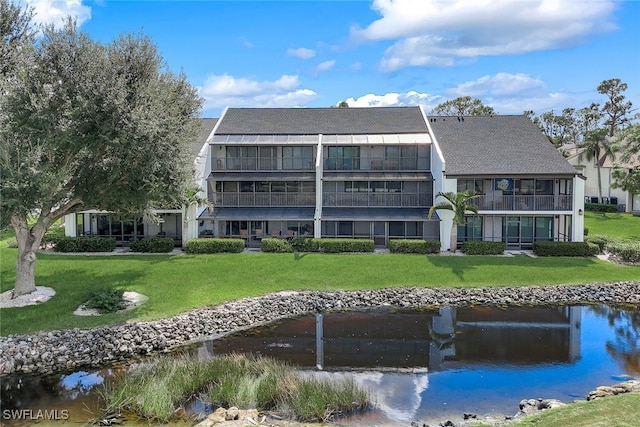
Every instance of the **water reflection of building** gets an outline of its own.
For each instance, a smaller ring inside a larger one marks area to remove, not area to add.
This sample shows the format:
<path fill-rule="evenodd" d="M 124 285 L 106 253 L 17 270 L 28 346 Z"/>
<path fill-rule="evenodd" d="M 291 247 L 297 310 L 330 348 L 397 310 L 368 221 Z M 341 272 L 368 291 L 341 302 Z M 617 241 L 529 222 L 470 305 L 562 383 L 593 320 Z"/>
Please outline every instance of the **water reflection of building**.
<path fill-rule="evenodd" d="M 370 311 L 321 314 L 288 320 L 259 330 L 205 343 L 198 351 L 201 357 L 231 353 L 247 353 L 260 354 L 282 360 L 303 367 L 326 371 L 322 375 L 345 375 L 345 370 L 360 384 L 374 391 L 378 408 L 393 420 L 410 420 L 421 406 L 421 393 L 429 386 L 427 372 L 451 369 L 464 365 L 534 365 L 552 363 L 570 363 L 580 358 L 580 335 L 581 307 L 533 307 L 504 309 L 493 307 L 455 308 L 442 307 L 431 311 Z"/>
<path fill-rule="evenodd" d="M 321 369 L 383 369 L 426 368 L 433 371 L 454 367 L 460 362 L 490 364 L 528 364 L 572 362 L 580 358 L 580 307 L 536 307 L 514 308 L 481 307 L 461 308 L 442 307 L 436 311 L 366 311 L 307 316 L 285 321 L 248 334 L 239 334 L 209 343 L 200 352 L 219 354 L 234 352 L 261 354 L 284 360 L 302 367 L 317 367 Z"/>

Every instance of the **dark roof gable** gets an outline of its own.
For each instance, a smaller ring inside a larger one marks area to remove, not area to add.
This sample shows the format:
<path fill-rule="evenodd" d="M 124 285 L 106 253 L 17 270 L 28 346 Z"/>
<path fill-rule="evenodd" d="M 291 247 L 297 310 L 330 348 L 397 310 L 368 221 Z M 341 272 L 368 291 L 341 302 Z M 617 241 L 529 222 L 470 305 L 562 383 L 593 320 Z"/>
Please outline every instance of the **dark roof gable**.
<path fill-rule="evenodd" d="M 199 153 L 216 124 L 218 120 L 217 118 L 201 118 L 201 130 L 196 141 L 191 144 L 191 153 L 193 158 L 197 157 Z"/>
<path fill-rule="evenodd" d="M 215 134 L 278 135 L 290 134 L 299 135 L 338 134 L 373 134 L 424 133 L 428 132 L 420 107 L 377 107 L 375 108 L 230 108 L 226 110 L 217 129 Z"/>
<path fill-rule="evenodd" d="M 493 116 L 438 117 L 432 116 L 427 118 L 445 159 L 446 175 L 452 176 L 475 175 L 525 175 L 529 174 L 566 175 L 575 175 L 576 171 L 555 148 L 535 124 L 524 115 L 497 115 Z"/>

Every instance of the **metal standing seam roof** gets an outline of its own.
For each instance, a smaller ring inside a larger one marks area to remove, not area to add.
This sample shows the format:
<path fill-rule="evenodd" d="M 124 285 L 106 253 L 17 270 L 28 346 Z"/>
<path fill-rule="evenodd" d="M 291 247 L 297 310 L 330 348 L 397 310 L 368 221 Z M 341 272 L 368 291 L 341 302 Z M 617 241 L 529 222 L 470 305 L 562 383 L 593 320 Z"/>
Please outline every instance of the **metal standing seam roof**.
<path fill-rule="evenodd" d="M 524 115 L 497 115 L 493 116 L 436 117 L 432 116 L 427 118 L 442 151 L 446 163 L 445 167 L 447 176 L 485 175 L 577 175 L 576 169 L 563 157 L 534 123 Z"/>
<path fill-rule="evenodd" d="M 417 107 L 341 108 L 230 108 L 226 110 L 217 129 L 215 134 L 254 135 L 275 135 L 360 134 L 380 134 L 429 133 L 421 109 Z"/>

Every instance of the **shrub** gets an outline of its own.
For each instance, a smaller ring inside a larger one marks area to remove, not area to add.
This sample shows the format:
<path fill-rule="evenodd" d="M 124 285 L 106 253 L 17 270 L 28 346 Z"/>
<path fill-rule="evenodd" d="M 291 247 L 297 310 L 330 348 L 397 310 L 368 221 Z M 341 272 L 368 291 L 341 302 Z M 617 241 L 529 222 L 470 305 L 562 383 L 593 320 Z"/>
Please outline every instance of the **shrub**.
<path fill-rule="evenodd" d="M 292 247 L 294 251 L 303 252 L 317 252 L 321 250 L 321 244 L 322 240 L 308 237 L 300 237 L 298 236 L 287 239 Z"/>
<path fill-rule="evenodd" d="M 584 227 L 583 232 L 584 232 L 584 236 L 588 236 L 589 231 L 588 227 Z"/>
<path fill-rule="evenodd" d="M 154 237 L 139 240 L 131 241 L 129 245 L 130 250 L 134 252 L 160 253 L 164 253 L 171 252 L 175 245 L 173 238 L 167 237 Z"/>
<path fill-rule="evenodd" d="M 505 242 L 483 241 L 465 241 L 462 245 L 462 252 L 468 255 L 502 255 L 505 250 Z"/>
<path fill-rule="evenodd" d="M 64 236 L 55 238 L 53 249 L 57 252 L 63 252 L 67 253 L 72 252 L 111 252 L 115 250 L 116 244 L 116 239 L 111 237 L 70 237 Z"/>
<path fill-rule="evenodd" d="M 406 239 L 393 239 L 389 241 L 389 249 L 391 253 L 401 253 L 422 254 L 439 253 L 441 245 L 441 241 L 436 240 Z"/>
<path fill-rule="evenodd" d="M 373 239 L 361 239 L 339 238 L 323 238 L 320 242 L 321 250 L 327 253 L 361 252 L 373 252 L 375 249 L 375 244 Z"/>
<path fill-rule="evenodd" d="M 611 204 L 589 203 L 585 203 L 585 211 L 588 211 L 604 213 L 613 213 L 617 212 L 617 205 Z"/>
<path fill-rule="evenodd" d="M 109 289 L 104 289 L 95 291 L 89 294 L 84 303 L 86 307 L 98 310 L 101 313 L 113 313 L 126 308 L 126 303 L 123 296 L 124 292 L 123 290 Z"/>
<path fill-rule="evenodd" d="M 607 248 L 608 252 L 621 261 L 628 263 L 633 263 L 635 264 L 640 263 L 640 242 L 622 241 L 616 240 L 618 241 L 612 241 L 607 244 Z"/>
<path fill-rule="evenodd" d="M 18 246 L 17 241 L 15 237 L 12 237 L 7 240 L 7 248 L 17 248 Z"/>
<path fill-rule="evenodd" d="M 536 255 L 541 256 L 568 256 L 587 257 L 596 255 L 600 252 L 598 246 L 592 243 L 584 242 L 571 242 L 549 241 L 539 241 L 533 243 L 533 250 Z"/>
<path fill-rule="evenodd" d="M 603 252 L 607 245 L 607 239 L 605 239 L 600 236 L 595 236 L 585 239 L 585 241 L 594 244 L 598 246 L 599 253 Z"/>
<path fill-rule="evenodd" d="M 263 238 L 261 241 L 261 251 L 269 253 L 288 253 L 293 252 L 293 248 L 289 241 L 283 239 L 275 238 Z"/>
<path fill-rule="evenodd" d="M 189 254 L 228 253 L 239 253 L 243 251 L 245 246 L 245 243 L 243 239 L 235 238 L 199 238 L 188 240 L 185 245 L 185 252 Z"/>

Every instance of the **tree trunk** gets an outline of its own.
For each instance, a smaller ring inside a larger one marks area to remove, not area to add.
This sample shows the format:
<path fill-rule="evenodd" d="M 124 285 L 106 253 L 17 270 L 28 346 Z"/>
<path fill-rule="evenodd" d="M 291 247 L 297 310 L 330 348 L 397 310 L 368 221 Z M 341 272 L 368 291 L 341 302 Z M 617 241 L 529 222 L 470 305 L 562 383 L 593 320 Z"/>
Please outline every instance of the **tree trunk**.
<path fill-rule="evenodd" d="M 601 170 L 599 164 L 599 160 L 597 159 L 596 167 L 597 173 L 598 196 L 598 203 L 602 203 L 602 193 L 601 174 Z"/>
<path fill-rule="evenodd" d="M 455 254 L 457 250 L 457 226 L 458 224 L 454 221 L 453 220 L 451 232 L 450 251 Z"/>
<path fill-rule="evenodd" d="M 40 226 L 34 226 L 33 229 L 29 229 L 26 218 L 19 218 L 15 216 L 11 219 L 16 235 L 16 239 L 18 247 L 18 254 L 16 262 L 16 278 L 12 298 L 28 294 L 36 290 L 35 279 L 36 254 L 38 250 L 46 229 Z"/>

